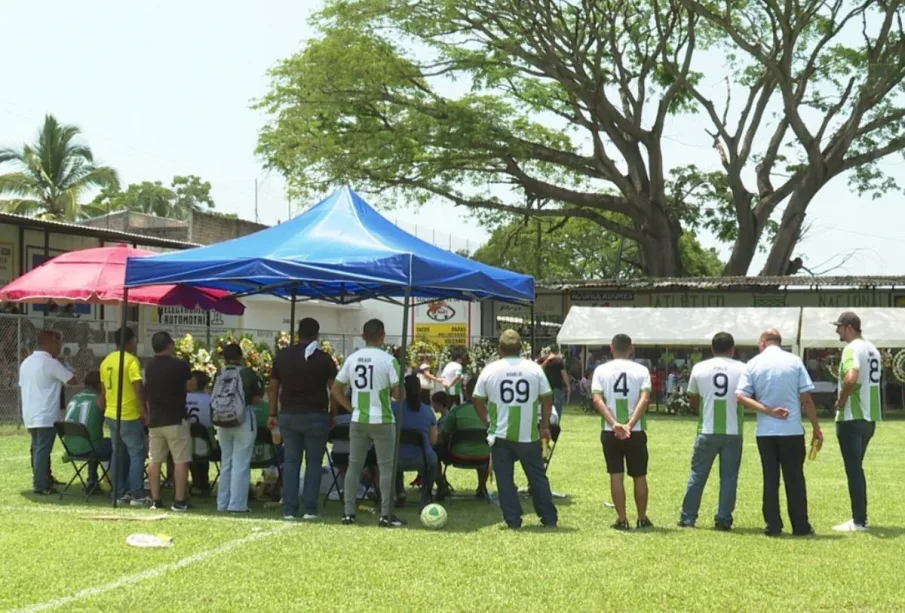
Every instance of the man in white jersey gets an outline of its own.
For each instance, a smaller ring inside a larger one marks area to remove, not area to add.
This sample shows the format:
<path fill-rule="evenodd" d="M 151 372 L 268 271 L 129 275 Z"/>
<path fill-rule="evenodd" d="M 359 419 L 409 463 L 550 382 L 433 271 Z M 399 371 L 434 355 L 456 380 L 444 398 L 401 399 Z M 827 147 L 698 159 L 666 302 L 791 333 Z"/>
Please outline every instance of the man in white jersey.
<path fill-rule="evenodd" d="M 720 485 L 718 510 L 714 521 L 717 530 L 727 531 L 731 530 L 736 499 L 738 475 L 742 456 L 742 431 L 743 427 L 742 410 L 738 407 L 735 392 L 745 367 L 742 363 L 733 359 L 735 349 L 733 335 L 721 331 L 712 338 L 711 347 L 714 358 L 695 363 L 689 378 L 688 392 L 691 409 L 699 413 L 698 427 L 691 464 L 691 469 L 679 522 L 679 527 L 695 527 L 703 492 L 715 458 L 720 457 Z"/>
<path fill-rule="evenodd" d="M 852 510 L 852 520 L 835 527 L 834 530 L 847 532 L 864 531 L 868 530 L 866 480 L 863 470 L 863 460 L 869 443 L 875 432 L 876 422 L 881 421 L 881 390 L 880 385 L 881 361 L 879 352 L 873 344 L 862 338 L 860 317 L 852 312 L 843 312 L 834 324 L 840 340 L 847 343 L 843 350 L 839 370 L 839 390 L 836 405 L 836 430 L 847 478 Z"/>
<path fill-rule="evenodd" d="M 391 402 L 402 399 L 399 389 L 401 371 L 398 361 L 383 349 L 385 334 L 384 324 L 379 319 L 373 319 L 364 324 L 362 337 L 367 346 L 348 356 L 336 377 L 332 391 L 333 401 L 352 413 L 350 428 L 350 442 L 348 466 L 345 476 L 344 491 L 350 493 L 343 498 L 345 507 L 342 522 L 346 526 L 356 523 L 356 498 L 352 493 L 356 492 L 368 451 L 373 441 L 380 475 L 381 507 L 380 527 L 400 527 L 406 524 L 392 513 L 394 477 L 393 473 L 396 433 L 395 419 Z M 346 395 L 346 386 L 351 387 L 351 401 Z"/>
<path fill-rule="evenodd" d="M 521 357 L 521 341 L 519 333 L 508 329 L 500 337 L 499 351 L 502 359 L 487 365 L 478 378 L 473 397 L 475 411 L 488 427 L 488 442 L 491 447 L 492 468 L 496 477 L 500 504 L 505 522 L 514 531 L 522 526 L 522 510 L 514 480 L 514 465 L 518 460 L 526 475 L 535 510 L 544 527 L 557 527 L 558 517 L 549 482 L 544 471 L 541 440 L 550 440 L 550 419 L 552 408 L 552 390 L 541 365 Z"/>
<path fill-rule="evenodd" d="M 634 494 L 638 515 L 637 526 L 640 530 L 654 526 L 646 514 L 648 499 L 648 487 L 646 479 L 648 460 L 645 413 L 649 402 L 651 387 L 650 373 L 646 367 L 630 360 L 633 350 L 631 338 L 624 334 L 617 334 L 612 340 L 610 348 L 614 359 L 598 367 L 595 371 L 592 382 L 593 401 L 595 409 L 602 417 L 602 428 L 601 439 L 607 471 L 610 475 L 612 500 L 617 512 L 617 521 L 612 527 L 618 530 L 630 530 L 626 514 L 626 499 L 624 477 L 626 470 L 634 482 Z"/>
<path fill-rule="evenodd" d="M 444 385 L 448 400 L 448 409 L 463 403 L 464 377 L 464 365 L 467 361 L 468 357 L 467 351 L 463 348 L 457 347 L 451 351 L 451 361 L 444 367 L 440 378 L 444 381 Z"/>

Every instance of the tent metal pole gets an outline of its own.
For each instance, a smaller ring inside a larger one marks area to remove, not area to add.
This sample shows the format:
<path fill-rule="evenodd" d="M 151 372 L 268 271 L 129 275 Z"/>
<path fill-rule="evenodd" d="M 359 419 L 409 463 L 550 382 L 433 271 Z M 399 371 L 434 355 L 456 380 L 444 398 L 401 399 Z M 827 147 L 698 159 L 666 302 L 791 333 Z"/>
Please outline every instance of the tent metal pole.
<path fill-rule="evenodd" d="M 295 333 L 296 307 L 297 292 L 295 287 L 293 286 L 291 290 L 290 311 L 290 327 L 289 331 L 290 339 L 290 344 L 294 344 Z"/>
<path fill-rule="evenodd" d="M 533 361 L 536 355 L 538 355 L 536 342 L 537 340 L 536 329 L 537 325 L 536 318 L 536 312 L 535 305 L 536 304 L 532 303 L 530 312 L 531 316 L 531 327 L 530 331 L 531 347 L 529 358 Z"/>
<path fill-rule="evenodd" d="M 402 334 L 400 352 L 400 366 L 401 374 L 399 385 L 400 411 L 397 419 L 395 444 L 392 476 L 390 498 L 391 509 L 394 509 L 396 495 L 395 488 L 397 468 L 399 464 L 400 441 L 403 424 L 403 417 L 405 409 L 403 398 L 405 393 L 405 376 L 407 360 L 407 351 L 408 335 L 409 315 L 411 295 L 411 286 L 406 286 L 403 305 L 403 315 Z"/>
<path fill-rule="evenodd" d="M 125 360 L 125 348 L 123 347 L 128 316 L 128 302 L 129 288 L 125 287 L 123 293 L 120 330 L 124 331 L 120 334 L 119 353 L 118 384 L 116 398 L 116 425 L 115 448 L 111 457 L 113 490 L 113 507 L 117 509 L 118 501 L 119 484 L 123 477 L 117 467 L 123 464 L 121 460 L 124 447 L 121 434 L 122 409 Z"/>

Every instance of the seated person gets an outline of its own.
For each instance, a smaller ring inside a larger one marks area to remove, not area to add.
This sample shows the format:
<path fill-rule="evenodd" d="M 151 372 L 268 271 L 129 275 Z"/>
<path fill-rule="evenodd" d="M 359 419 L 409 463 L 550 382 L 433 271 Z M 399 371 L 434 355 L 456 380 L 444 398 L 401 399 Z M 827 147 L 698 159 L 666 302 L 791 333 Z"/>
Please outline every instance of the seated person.
<path fill-rule="evenodd" d="M 438 470 L 438 459 L 433 447 L 438 439 L 436 415 L 431 407 L 420 402 L 421 383 L 416 375 L 410 375 L 405 378 L 406 397 L 404 401 L 393 403 L 397 419 L 401 419 L 403 432 L 417 432 L 423 438 L 423 446 L 419 447 L 408 444 L 401 444 L 399 448 L 399 461 L 396 478 L 397 505 L 404 505 L 405 495 L 403 476 L 403 470 L 418 470 L 421 474 L 421 509 L 432 501 L 432 493 Z"/>
<path fill-rule="evenodd" d="M 211 398 L 209 392 L 210 379 L 207 374 L 201 371 L 194 371 L 193 375 L 196 382 L 196 392 L 188 393 L 186 397 L 186 414 L 191 424 L 200 424 L 208 430 L 209 439 L 216 445 L 215 432 L 211 421 L 210 406 Z M 192 489 L 197 491 L 203 496 L 209 496 L 211 492 L 209 472 L 211 463 L 207 460 L 197 460 L 193 459 L 189 466 L 192 480 Z M 209 449 L 206 439 L 193 438 L 193 456 L 209 456 L 213 450 Z"/>
<path fill-rule="evenodd" d="M 439 446 L 442 450 L 443 462 L 447 464 L 452 464 L 458 459 L 468 461 L 485 460 L 489 459 L 490 449 L 486 442 L 461 442 L 450 448 L 453 433 L 462 430 L 486 430 L 486 426 L 477 413 L 472 402 L 472 396 L 478 378 L 471 378 L 465 388 L 465 403 L 453 408 L 445 418 L 441 431 L 441 442 Z M 476 468 L 478 479 L 478 486 L 476 492 L 476 497 L 484 499 L 487 495 L 487 488 L 488 472 L 486 467 Z M 445 483 L 438 486 L 438 499 L 443 500 L 449 493 L 449 485 Z"/>
<path fill-rule="evenodd" d="M 85 425 L 89 433 L 90 443 L 79 437 L 65 436 L 64 443 L 66 448 L 72 455 L 82 455 L 91 453 L 92 445 L 97 455 L 97 460 L 91 460 L 88 464 L 88 477 L 85 489 L 86 493 L 98 491 L 98 467 L 99 461 L 109 462 L 112 454 L 111 438 L 104 438 L 104 411 L 100 408 L 105 405 L 103 397 L 104 389 L 102 385 L 99 371 L 95 370 L 87 373 L 84 379 L 84 390 L 75 395 L 67 405 L 64 421 L 75 422 Z"/>
<path fill-rule="evenodd" d="M 445 391 L 440 391 L 433 394 L 430 398 L 430 405 L 438 415 L 437 422 L 438 427 L 440 430 L 449 412 L 449 410 L 446 404 L 447 397 Z"/>

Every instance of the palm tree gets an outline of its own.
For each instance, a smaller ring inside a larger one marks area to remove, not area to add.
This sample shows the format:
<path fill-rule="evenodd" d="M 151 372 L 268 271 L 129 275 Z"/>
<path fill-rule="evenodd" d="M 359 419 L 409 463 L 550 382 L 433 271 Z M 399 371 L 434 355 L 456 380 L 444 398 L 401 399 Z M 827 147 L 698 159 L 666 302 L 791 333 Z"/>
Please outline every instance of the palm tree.
<path fill-rule="evenodd" d="M 74 126 L 61 124 L 51 115 L 46 115 L 43 127 L 35 144 L 24 144 L 20 150 L 9 148 L 0 148 L 0 164 L 10 162 L 19 167 L 18 171 L 0 176 L 0 196 L 8 196 L 7 200 L 0 198 L 0 211 L 64 221 L 73 221 L 79 217 L 80 196 L 90 189 L 107 187 L 118 188 L 119 183 L 116 171 L 108 166 L 98 167 L 94 165 L 93 153 L 88 146 L 75 142 L 80 130 Z"/>

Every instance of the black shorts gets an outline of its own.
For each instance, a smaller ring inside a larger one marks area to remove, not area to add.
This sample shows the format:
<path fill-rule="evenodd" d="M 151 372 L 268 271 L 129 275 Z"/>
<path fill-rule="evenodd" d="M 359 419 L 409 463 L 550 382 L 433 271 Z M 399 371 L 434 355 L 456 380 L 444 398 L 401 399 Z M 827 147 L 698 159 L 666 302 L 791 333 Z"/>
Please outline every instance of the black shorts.
<path fill-rule="evenodd" d="M 648 456 L 646 432 L 640 431 L 633 431 L 628 439 L 618 439 L 613 431 L 602 431 L 601 437 L 602 448 L 608 474 L 622 474 L 627 472 L 630 477 L 641 477 L 646 476 L 648 464 Z"/>

